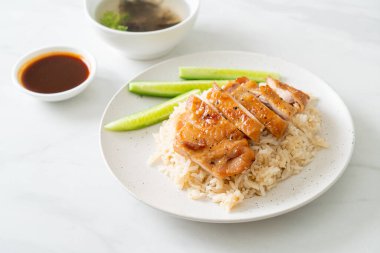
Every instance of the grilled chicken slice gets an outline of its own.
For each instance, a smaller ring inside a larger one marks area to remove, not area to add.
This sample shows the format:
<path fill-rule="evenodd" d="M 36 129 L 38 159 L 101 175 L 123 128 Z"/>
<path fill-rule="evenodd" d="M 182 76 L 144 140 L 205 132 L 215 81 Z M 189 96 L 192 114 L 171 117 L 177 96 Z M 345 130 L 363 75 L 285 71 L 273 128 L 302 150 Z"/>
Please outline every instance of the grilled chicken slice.
<path fill-rule="evenodd" d="M 212 104 L 231 122 L 251 139 L 256 143 L 258 143 L 260 139 L 260 135 L 264 127 L 252 114 L 231 96 L 226 92 L 219 88 L 215 83 L 213 87 L 206 95 L 207 100 Z"/>
<path fill-rule="evenodd" d="M 252 83 L 246 83 L 252 81 L 242 82 L 238 78 L 235 82 L 231 82 L 222 88 L 229 93 L 247 109 L 251 113 L 266 127 L 271 134 L 277 138 L 281 138 L 287 129 L 288 123 L 262 103 L 262 102 L 246 89 L 245 86 L 252 87 L 256 84 Z"/>
<path fill-rule="evenodd" d="M 272 89 L 267 85 L 262 85 L 264 86 L 260 86 L 257 88 L 248 88 L 249 91 L 257 96 L 261 102 L 262 102 L 285 120 L 289 120 L 297 111 L 294 107 L 285 101 Z"/>
<path fill-rule="evenodd" d="M 240 77 L 236 79 L 235 80 L 230 82 L 231 83 L 237 83 L 243 85 L 244 83 L 245 88 L 248 89 L 254 89 L 259 87 L 259 86 L 256 82 L 251 80 L 246 77 Z"/>
<path fill-rule="evenodd" d="M 174 150 L 178 153 L 190 159 L 201 166 L 202 168 L 218 178 L 223 178 L 241 173 L 250 167 L 255 158 L 254 152 L 249 146 L 248 142 L 243 133 L 239 131 L 236 127 L 221 115 L 210 105 L 206 103 L 196 96 L 190 96 L 186 105 L 186 112 L 179 116 L 176 127 L 176 134 L 174 146 Z"/>
<path fill-rule="evenodd" d="M 310 98 L 307 94 L 284 83 L 283 83 L 278 80 L 268 77 L 266 83 L 285 101 L 293 105 L 297 110 L 299 112 L 303 111 L 307 103 Z"/>

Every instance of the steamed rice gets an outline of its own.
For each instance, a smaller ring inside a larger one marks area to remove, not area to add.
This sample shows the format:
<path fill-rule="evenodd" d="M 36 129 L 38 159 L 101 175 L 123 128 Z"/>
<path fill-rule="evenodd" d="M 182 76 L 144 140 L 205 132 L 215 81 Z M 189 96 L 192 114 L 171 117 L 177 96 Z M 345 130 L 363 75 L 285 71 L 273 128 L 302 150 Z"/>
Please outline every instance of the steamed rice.
<path fill-rule="evenodd" d="M 162 124 L 158 133 L 153 134 L 157 145 L 157 152 L 151 159 L 151 163 L 160 162 L 158 166 L 159 170 L 166 175 L 177 184 L 180 189 L 187 191 L 190 198 L 195 199 L 208 199 L 225 207 L 229 210 L 245 199 L 251 198 L 256 195 L 260 196 L 264 196 L 266 192 L 274 187 L 281 181 L 291 176 L 300 172 L 306 165 L 312 161 L 317 151 L 329 145 L 318 135 L 321 129 L 321 119 L 319 111 L 315 108 L 315 101 L 310 101 L 308 105 L 302 113 L 296 114 L 289 123 L 288 129 L 283 138 L 278 141 L 270 134 L 264 132 L 259 145 L 252 145 L 251 148 L 255 151 L 256 159 L 252 165 L 251 168 L 239 175 L 222 179 L 217 178 L 202 169 L 190 160 L 174 152 L 173 146 L 175 138 L 175 127 L 179 115 L 185 111 L 185 103 L 180 104 L 171 115 L 169 119 Z"/>

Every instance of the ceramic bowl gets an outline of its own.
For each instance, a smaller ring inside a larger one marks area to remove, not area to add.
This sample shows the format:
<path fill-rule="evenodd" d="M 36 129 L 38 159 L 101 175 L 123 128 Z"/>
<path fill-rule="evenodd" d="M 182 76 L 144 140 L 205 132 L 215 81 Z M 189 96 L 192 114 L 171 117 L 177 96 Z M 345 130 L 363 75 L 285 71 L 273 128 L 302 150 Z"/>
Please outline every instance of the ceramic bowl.
<path fill-rule="evenodd" d="M 18 89 L 23 92 L 36 98 L 41 100 L 50 102 L 59 101 L 65 100 L 73 97 L 77 95 L 86 89 L 93 79 L 95 74 L 96 68 L 96 62 L 94 58 L 91 54 L 84 50 L 76 48 L 64 46 L 53 46 L 51 47 L 46 47 L 35 50 L 26 54 L 18 61 L 14 67 L 12 75 L 13 82 Z M 57 52 L 63 52 L 63 53 L 67 52 L 76 54 L 80 56 L 87 66 L 89 70 L 89 75 L 86 80 L 77 86 L 71 89 L 65 91 L 54 93 L 41 93 L 32 91 L 25 88 L 21 81 L 21 71 L 24 65 L 36 58 L 44 55 L 48 55 Z"/>
<path fill-rule="evenodd" d="M 185 36 L 191 29 L 196 19 L 199 8 L 200 0 L 163 0 L 162 4 L 181 16 L 182 20 L 181 22 L 171 27 L 164 29 L 155 31 L 143 32 L 122 31 L 111 29 L 101 24 L 97 21 L 100 15 L 98 8 L 99 4 L 104 0 L 85 0 L 87 16 L 99 36 L 107 43 L 114 48 L 118 50 L 129 58 L 140 60 L 145 60 L 157 58 L 163 56 L 176 46 Z"/>

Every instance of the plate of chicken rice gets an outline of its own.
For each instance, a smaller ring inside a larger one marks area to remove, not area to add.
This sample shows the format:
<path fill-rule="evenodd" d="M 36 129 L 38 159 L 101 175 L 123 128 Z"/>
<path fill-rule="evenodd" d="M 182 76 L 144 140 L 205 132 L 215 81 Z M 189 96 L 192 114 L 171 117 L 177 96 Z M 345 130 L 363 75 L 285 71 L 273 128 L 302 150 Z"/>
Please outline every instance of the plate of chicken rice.
<path fill-rule="evenodd" d="M 192 220 L 225 223 L 253 221 L 280 215 L 300 207 L 315 199 L 332 186 L 342 174 L 350 160 L 354 143 L 354 129 L 349 111 L 340 98 L 328 84 L 315 75 L 296 65 L 278 58 L 248 52 L 215 51 L 186 55 L 168 60 L 151 67 L 138 75 L 130 81 L 178 81 L 178 67 L 187 66 L 261 70 L 279 73 L 281 78 L 268 77 L 260 83 L 242 76 L 221 85 L 216 80 L 213 86 L 197 95 L 192 95 L 177 105 L 167 120 L 158 124 L 138 130 L 125 132 L 112 132 L 101 128 L 101 148 L 107 165 L 116 177 L 132 195 L 148 205 L 173 215 Z M 127 114 L 140 111 L 162 102 L 164 98 L 138 96 L 129 92 L 127 86 L 120 89 L 110 101 L 103 115 L 101 126 Z"/>

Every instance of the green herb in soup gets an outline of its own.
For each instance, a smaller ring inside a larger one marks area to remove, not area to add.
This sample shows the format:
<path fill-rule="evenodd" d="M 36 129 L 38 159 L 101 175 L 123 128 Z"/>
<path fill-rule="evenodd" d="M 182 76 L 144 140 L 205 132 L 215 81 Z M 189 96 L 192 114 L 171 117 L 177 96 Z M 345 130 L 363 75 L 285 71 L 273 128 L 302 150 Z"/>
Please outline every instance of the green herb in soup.
<path fill-rule="evenodd" d="M 97 12 L 98 19 L 101 24 L 115 30 L 138 32 L 144 32 L 164 29 L 175 25 L 182 21 L 181 20 L 180 16 L 169 8 L 165 6 L 163 6 L 162 1 L 150 0 L 104 0 L 99 6 Z"/>
<path fill-rule="evenodd" d="M 124 25 L 127 21 L 128 17 L 128 15 L 127 13 L 121 14 L 111 11 L 106 11 L 100 19 L 100 23 L 105 26 L 109 27 L 109 28 L 117 30 L 126 31 L 128 28 L 128 26 Z"/>

